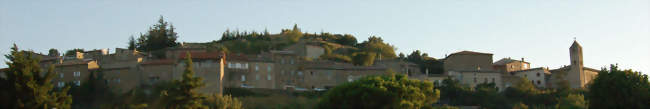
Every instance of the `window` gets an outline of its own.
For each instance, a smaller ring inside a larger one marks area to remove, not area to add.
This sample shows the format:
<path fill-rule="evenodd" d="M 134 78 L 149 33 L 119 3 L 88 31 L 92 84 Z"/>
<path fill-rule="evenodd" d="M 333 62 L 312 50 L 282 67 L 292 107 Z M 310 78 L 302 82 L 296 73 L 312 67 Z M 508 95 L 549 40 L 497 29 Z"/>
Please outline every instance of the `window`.
<path fill-rule="evenodd" d="M 118 83 L 122 82 L 121 81 L 120 78 L 117 78 L 116 81 Z"/>
<path fill-rule="evenodd" d="M 314 72 L 312 71 L 311 70 L 310 75 L 314 76 Z"/>
<path fill-rule="evenodd" d="M 285 63 L 285 59 L 283 57 L 281 60 L 281 64 L 284 64 Z"/>
<path fill-rule="evenodd" d="M 294 60 L 292 58 L 290 61 L 290 64 L 294 64 Z"/>
<path fill-rule="evenodd" d="M 258 74 L 255 75 L 255 80 L 259 80 L 260 79 L 260 75 Z"/>
<path fill-rule="evenodd" d="M 473 79 L 475 84 L 477 82 L 477 78 L 475 77 Z"/>
<path fill-rule="evenodd" d="M 79 77 L 81 74 L 78 70 L 77 72 L 73 72 L 73 76 L 75 77 Z"/>
<path fill-rule="evenodd" d="M 332 79 L 332 75 L 333 73 L 332 72 L 328 72 L 327 75 L 327 79 L 330 80 Z"/>
<path fill-rule="evenodd" d="M 228 64 L 228 68 L 232 68 L 233 66 L 233 64 L 229 62 Z"/>
<path fill-rule="evenodd" d="M 487 83 L 488 82 L 488 78 L 484 78 L 484 83 Z"/>
<path fill-rule="evenodd" d="M 64 77 L 64 73 L 59 73 L 59 77 L 62 78 Z"/>
<path fill-rule="evenodd" d="M 272 69 L 270 65 L 268 65 L 267 68 L 267 72 L 271 72 Z"/>
<path fill-rule="evenodd" d="M 272 80 L 272 77 L 270 73 L 268 73 L 267 76 L 267 80 Z"/>
<path fill-rule="evenodd" d="M 238 68 L 242 68 L 242 65 L 239 63 L 235 63 L 235 66 L 233 67 Z"/>
<path fill-rule="evenodd" d="M 298 73 L 299 76 L 302 76 L 303 73 L 300 71 Z"/>
<path fill-rule="evenodd" d="M 492 78 L 491 81 L 493 83 L 495 83 L 495 78 Z"/>
<path fill-rule="evenodd" d="M 257 63 L 255 66 L 255 71 L 259 71 L 259 67 Z"/>
<path fill-rule="evenodd" d="M 64 87 L 65 85 L 65 83 L 63 82 L 59 82 L 57 83 L 58 87 Z"/>
<path fill-rule="evenodd" d="M 537 73 L 536 76 L 539 77 L 540 77 L 540 73 Z"/>
<path fill-rule="evenodd" d="M 537 84 L 540 85 L 541 85 L 541 81 L 539 80 L 537 80 Z"/>
<path fill-rule="evenodd" d="M 248 68 L 248 63 L 244 63 L 243 65 L 244 69 L 248 69 L 249 67 Z"/>
<path fill-rule="evenodd" d="M 241 80 L 242 82 L 246 81 L 246 76 L 245 75 L 241 75 Z"/>
<path fill-rule="evenodd" d="M 81 84 L 80 80 L 78 80 L 74 81 L 74 82 L 76 86 L 80 86 Z"/>

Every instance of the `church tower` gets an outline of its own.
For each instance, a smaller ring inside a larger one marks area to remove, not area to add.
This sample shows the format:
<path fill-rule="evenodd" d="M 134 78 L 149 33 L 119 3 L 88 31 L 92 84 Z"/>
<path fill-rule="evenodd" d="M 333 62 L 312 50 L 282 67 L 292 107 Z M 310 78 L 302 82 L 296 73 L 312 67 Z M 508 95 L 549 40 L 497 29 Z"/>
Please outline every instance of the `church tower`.
<path fill-rule="evenodd" d="M 570 69 L 567 76 L 569 77 L 568 80 L 570 82 L 570 86 L 573 88 L 580 88 L 584 86 L 584 84 L 586 84 L 585 80 L 585 76 L 583 68 L 584 67 L 583 63 L 583 59 L 582 48 L 578 42 L 574 40 L 574 41 L 570 48 L 570 56 L 571 64 Z"/>

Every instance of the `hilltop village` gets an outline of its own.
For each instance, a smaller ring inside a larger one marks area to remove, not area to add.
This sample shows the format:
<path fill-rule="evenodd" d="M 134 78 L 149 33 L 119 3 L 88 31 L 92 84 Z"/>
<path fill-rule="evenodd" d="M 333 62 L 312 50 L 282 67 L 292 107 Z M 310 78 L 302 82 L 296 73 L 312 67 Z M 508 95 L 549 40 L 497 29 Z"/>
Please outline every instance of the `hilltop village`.
<path fill-rule="evenodd" d="M 382 57 L 382 53 L 370 58 L 372 63 L 363 65 L 342 61 L 335 61 L 325 58 L 330 49 L 322 44 L 333 44 L 323 40 L 309 39 L 301 39 L 296 42 L 281 49 L 264 51 L 257 53 L 234 53 L 208 47 L 211 43 L 181 43 L 175 47 L 166 48 L 153 52 L 141 52 L 134 49 L 115 48 L 111 54 L 109 49 L 101 49 L 86 51 L 76 51 L 72 54 L 62 56 L 57 53 L 45 54 L 36 53 L 32 55 L 40 58 L 40 65 L 44 72 L 51 65 L 55 66 L 56 77 L 52 79 L 56 87 L 63 87 L 67 85 L 79 86 L 92 75 L 102 75 L 107 85 L 117 92 L 126 92 L 135 88 L 150 86 L 162 81 L 170 81 L 180 79 L 184 69 L 185 59 L 189 55 L 194 62 L 193 68 L 197 76 L 203 77 L 207 87 L 201 88 L 200 92 L 207 93 L 222 93 L 225 87 L 274 89 L 300 91 L 323 91 L 343 83 L 350 82 L 369 75 L 378 75 L 396 73 L 407 75 L 411 78 L 439 83 L 446 78 L 451 78 L 471 87 L 481 83 L 494 83 L 500 90 L 511 86 L 517 82 L 530 82 L 539 88 L 554 88 L 559 87 L 556 83 L 567 81 L 571 88 L 582 88 L 594 78 L 598 71 L 591 68 L 584 67 L 582 57 L 582 47 L 576 41 L 569 47 L 571 64 L 558 69 L 538 68 L 530 68 L 531 62 L 527 62 L 523 58 L 519 60 L 506 58 L 493 62 L 493 54 L 470 51 L 461 51 L 448 55 L 443 59 L 439 59 L 443 64 L 443 73 L 430 73 L 429 69 L 421 70 L 419 65 L 399 57 L 386 58 L 387 56 Z M 522 81 L 521 77 L 529 81 Z M 287 32 L 283 30 L 283 35 Z"/>

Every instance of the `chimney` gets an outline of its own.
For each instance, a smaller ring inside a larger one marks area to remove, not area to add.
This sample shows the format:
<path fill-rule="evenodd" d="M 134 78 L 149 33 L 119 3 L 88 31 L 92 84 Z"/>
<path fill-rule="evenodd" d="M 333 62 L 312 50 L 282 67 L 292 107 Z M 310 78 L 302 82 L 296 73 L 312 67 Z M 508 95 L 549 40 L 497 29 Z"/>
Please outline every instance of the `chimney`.
<path fill-rule="evenodd" d="M 524 62 L 525 62 L 524 58 L 521 58 L 521 61 Z"/>

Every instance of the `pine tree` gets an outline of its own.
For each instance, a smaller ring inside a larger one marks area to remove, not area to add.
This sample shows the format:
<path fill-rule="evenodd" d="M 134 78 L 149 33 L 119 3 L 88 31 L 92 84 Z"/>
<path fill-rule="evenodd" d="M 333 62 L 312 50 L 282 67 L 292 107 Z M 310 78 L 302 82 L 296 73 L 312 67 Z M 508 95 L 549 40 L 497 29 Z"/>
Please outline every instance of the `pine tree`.
<path fill-rule="evenodd" d="M 178 39 L 178 34 L 173 30 L 175 30 L 174 26 L 165 21 L 164 20 L 162 16 L 160 16 L 160 18 L 158 22 L 158 24 L 154 24 L 152 27 L 150 27 L 146 34 L 140 35 L 140 36 L 135 44 L 135 48 L 140 51 L 154 51 L 170 47 L 174 47 L 178 45 L 176 41 L 177 37 Z"/>
<path fill-rule="evenodd" d="M 136 44 L 135 39 L 132 35 L 129 39 L 129 41 L 128 45 L 129 43 L 128 48 L 130 50 L 135 50 L 136 48 Z"/>
<path fill-rule="evenodd" d="M 195 77 L 195 74 L 193 70 L 193 64 L 191 56 L 188 51 L 186 58 L 185 70 L 182 76 L 182 80 L 175 80 L 174 83 L 176 84 L 177 88 L 176 87 L 178 93 L 177 97 L 175 97 L 174 101 L 175 105 L 171 107 L 186 109 L 204 109 L 208 108 L 207 106 L 203 105 L 204 100 L 205 102 L 206 97 L 200 93 L 196 92 L 196 90 L 204 86 L 205 85 L 203 82 L 203 78 L 199 77 Z"/>
<path fill-rule="evenodd" d="M 58 50 L 53 48 L 51 48 L 50 50 L 49 48 L 48 55 L 49 56 L 60 56 L 60 54 Z"/>
<path fill-rule="evenodd" d="M 18 47 L 14 44 L 14 47 L 11 48 L 11 53 L 5 56 L 10 62 L 6 63 L 9 67 L 5 74 L 7 78 L 3 80 L 7 85 L 6 89 L 9 96 L 2 96 L 3 98 L 8 100 L 10 102 L 1 104 L 8 106 L 6 108 L 32 109 L 39 108 L 61 108 L 65 109 L 69 108 L 72 101 L 71 97 L 66 93 L 70 87 L 66 87 L 59 91 L 53 91 L 54 86 L 51 81 L 55 74 L 53 65 L 51 65 L 46 73 L 40 73 L 42 72 L 39 65 L 39 59 L 34 56 L 30 53 L 26 51 L 19 51 Z"/>

